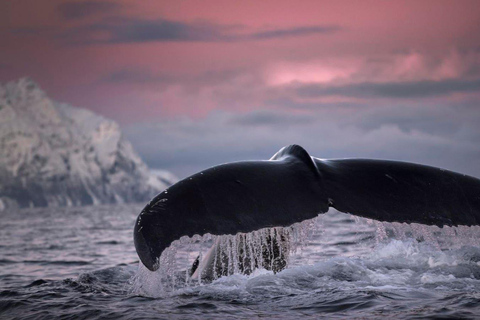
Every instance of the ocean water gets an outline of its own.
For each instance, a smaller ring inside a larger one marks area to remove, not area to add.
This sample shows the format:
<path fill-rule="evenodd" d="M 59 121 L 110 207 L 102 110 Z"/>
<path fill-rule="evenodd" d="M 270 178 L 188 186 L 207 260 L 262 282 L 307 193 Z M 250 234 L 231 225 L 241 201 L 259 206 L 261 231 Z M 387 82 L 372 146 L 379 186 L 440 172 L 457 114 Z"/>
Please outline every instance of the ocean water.
<path fill-rule="evenodd" d="M 293 227 L 290 231 L 293 243 L 288 268 L 276 274 L 266 270 L 257 270 L 250 275 L 234 274 L 210 282 L 186 281 L 184 269 L 188 268 L 198 254 L 203 254 L 214 239 L 208 237 L 180 240 L 169 253 L 170 269 L 152 273 L 139 264 L 133 244 L 132 232 L 135 219 L 141 208 L 140 204 L 56 209 L 26 209 L 2 212 L 0 222 L 0 319 L 258 319 L 338 318 L 381 319 L 480 318 L 480 228 L 443 228 L 398 224 L 384 224 L 343 214 L 333 211 Z M 165 272 L 176 277 L 165 278 Z"/>

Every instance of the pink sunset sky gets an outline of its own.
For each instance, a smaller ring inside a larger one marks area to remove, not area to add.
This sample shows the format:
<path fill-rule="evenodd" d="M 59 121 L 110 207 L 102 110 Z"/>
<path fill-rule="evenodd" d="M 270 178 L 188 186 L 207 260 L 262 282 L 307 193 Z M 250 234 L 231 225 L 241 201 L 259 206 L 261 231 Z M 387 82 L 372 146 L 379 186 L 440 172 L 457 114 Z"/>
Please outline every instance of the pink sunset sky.
<path fill-rule="evenodd" d="M 386 158 L 419 162 L 480 176 L 480 1 L 128 1 L 3 1 L 0 5 L 0 83 L 30 76 L 55 100 L 91 110 L 120 123 L 126 136 L 149 166 L 169 169 L 181 177 L 222 162 L 249 159 L 267 159 L 280 147 L 293 143 L 301 144 L 314 156 L 323 158 L 338 157 Z"/>

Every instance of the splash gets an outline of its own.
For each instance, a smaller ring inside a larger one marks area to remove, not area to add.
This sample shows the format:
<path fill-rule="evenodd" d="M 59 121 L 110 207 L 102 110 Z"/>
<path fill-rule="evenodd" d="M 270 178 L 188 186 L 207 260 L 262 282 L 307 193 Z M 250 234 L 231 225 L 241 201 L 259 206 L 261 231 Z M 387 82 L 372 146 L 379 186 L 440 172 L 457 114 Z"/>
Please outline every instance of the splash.
<path fill-rule="evenodd" d="M 411 239 L 428 244 L 439 250 L 446 250 L 457 249 L 466 246 L 480 246 L 480 239 L 478 236 L 480 233 L 480 226 L 457 226 L 453 227 L 445 226 L 441 228 L 437 226 L 430 226 L 414 223 L 410 224 L 404 223 L 393 223 L 374 221 L 375 220 L 365 219 L 368 224 L 375 226 L 375 236 L 376 244 L 382 243 L 390 239 L 404 240 Z"/>
<path fill-rule="evenodd" d="M 153 273 L 140 263 L 137 274 L 131 279 L 132 293 L 150 296 L 163 296 L 181 288 L 200 285 L 204 283 L 213 281 L 221 277 L 236 274 L 243 274 L 250 275 L 256 273 L 257 269 L 269 270 L 275 272 L 281 271 L 289 266 L 291 253 L 297 253 L 307 247 L 312 233 L 318 225 L 318 219 L 302 221 L 289 227 L 278 227 L 261 229 L 250 233 L 239 233 L 235 235 L 225 235 L 219 236 L 208 234 L 203 236 L 183 237 L 173 242 L 162 254 L 159 261 L 159 269 Z"/>
<path fill-rule="evenodd" d="M 465 246 L 480 247 L 480 227 L 440 227 L 401 223 L 385 223 L 353 216 L 333 211 L 313 219 L 304 221 L 286 228 L 267 228 L 248 233 L 218 236 L 208 234 L 203 236 L 185 237 L 173 242 L 171 246 L 165 250 L 160 259 L 160 268 L 155 272 L 151 272 L 140 263 L 138 271 L 131 281 L 132 293 L 154 297 L 168 296 L 175 292 L 184 292 L 195 288 L 218 284 L 221 279 L 236 279 L 243 283 L 259 276 L 263 277 L 267 274 L 273 276 L 279 271 L 288 269 L 278 274 L 279 278 L 295 269 L 343 259 L 353 266 L 359 258 L 382 266 L 384 261 L 392 260 L 392 266 L 406 259 L 413 265 L 408 268 L 416 269 L 420 264 L 432 268 L 442 265 L 454 265 L 453 254 L 447 254 L 450 260 L 446 261 L 443 252 L 460 249 L 467 253 Z M 431 282 L 431 277 L 428 273 L 422 281 Z M 191 270 L 196 261 L 200 262 L 195 270 Z"/>

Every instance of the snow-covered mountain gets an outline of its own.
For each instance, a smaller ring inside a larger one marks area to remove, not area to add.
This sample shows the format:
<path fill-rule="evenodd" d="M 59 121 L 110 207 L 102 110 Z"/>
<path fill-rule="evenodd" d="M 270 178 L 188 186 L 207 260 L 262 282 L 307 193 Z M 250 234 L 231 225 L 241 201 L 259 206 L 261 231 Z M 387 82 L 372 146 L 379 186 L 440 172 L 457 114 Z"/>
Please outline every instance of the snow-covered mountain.
<path fill-rule="evenodd" d="M 8 207 L 51 206 L 66 206 L 107 203 L 116 203 L 146 201 L 175 181 L 175 177 L 171 173 L 161 171 L 151 172 L 135 152 L 132 147 L 122 136 L 118 124 L 86 110 L 54 102 L 30 78 L 24 78 L 0 86 L 0 210 Z"/>

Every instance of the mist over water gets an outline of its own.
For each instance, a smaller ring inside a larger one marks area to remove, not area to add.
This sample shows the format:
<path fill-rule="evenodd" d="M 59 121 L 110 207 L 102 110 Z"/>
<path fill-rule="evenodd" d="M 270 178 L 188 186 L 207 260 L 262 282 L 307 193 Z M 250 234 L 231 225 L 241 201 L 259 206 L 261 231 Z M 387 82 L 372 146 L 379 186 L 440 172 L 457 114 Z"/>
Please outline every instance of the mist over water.
<path fill-rule="evenodd" d="M 401 319 L 442 318 L 475 318 L 480 316 L 480 229 L 476 227 L 443 228 L 401 224 L 386 224 L 359 218 L 333 211 L 289 228 L 288 232 L 292 240 L 288 255 L 289 266 L 278 274 L 261 268 L 248 275 L 236 273 L 210 281 L 188 280 L 186 271 L 198 255 L 204 255 L 217 238 L 213 236 L 183 238 L 175 243 L 162 258 L 169 262 L 157 272 L 150 272 L 140 264 L 133 245 L 132 232 L 134 223 L 141 206 L 124 205 L 57 209 L 31 209 L 3 212 L 0 222 L 0 317 L 29 319 L 64 318 L 102 319 L 107 318 L 219 319 L 232 318 L 275 318 L 288 319 L 307 316 L 318 318 L 397 318 Z M 247 235 L 250 243 L 259 245 L 270 230 Z M 235 236 L 221 238 L 228 251 L 234 247 Z"/>

